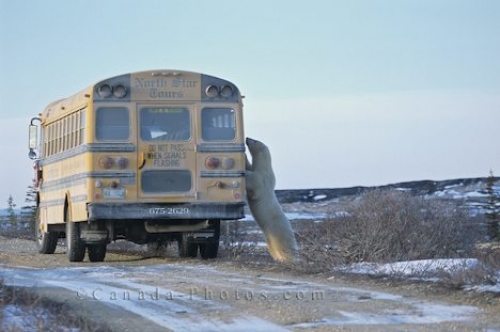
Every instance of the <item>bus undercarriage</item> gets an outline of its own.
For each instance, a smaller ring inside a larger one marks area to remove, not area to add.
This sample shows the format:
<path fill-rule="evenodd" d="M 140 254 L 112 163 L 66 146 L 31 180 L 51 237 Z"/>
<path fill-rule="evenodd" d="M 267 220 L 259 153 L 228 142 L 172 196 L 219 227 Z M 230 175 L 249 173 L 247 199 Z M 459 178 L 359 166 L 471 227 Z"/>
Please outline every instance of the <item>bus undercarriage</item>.
<path fill-rule="evenodd" d="M 70 221 L 68 209 L 65 209 L 64 224 L 48 224 L 45 229 L 40 223 L 40 219 L 37 215 L 36 237 L 40 253 L 49 254 L 54 253 L 59 238 L 66 238 L 67 254 L 70 261 L 75 262 L 83 261 L 86 251 L 91 262 L 99 262 L 104 260 L 108 244 L 113 241 L 125 240 L 140 244 L 147 244 L 149 249 L 155 249 L 177 241 L 179 257 L 197 257 L 198 251 L 203 259 L 217 258 L 220 234 L 220 225 L 221 219 L 228 220 L 240 219 L 244 216 L 243 203 L 233 204 L 102 204 L 89 204 L 88 208 L 89 214 L 89 221 L 77 222 Z M 181 219 L 178 215 L 170 219 L 168 213 L 180 213 Z M 209 218 L 195 218 L 200 215 L 204 215 Z"/>

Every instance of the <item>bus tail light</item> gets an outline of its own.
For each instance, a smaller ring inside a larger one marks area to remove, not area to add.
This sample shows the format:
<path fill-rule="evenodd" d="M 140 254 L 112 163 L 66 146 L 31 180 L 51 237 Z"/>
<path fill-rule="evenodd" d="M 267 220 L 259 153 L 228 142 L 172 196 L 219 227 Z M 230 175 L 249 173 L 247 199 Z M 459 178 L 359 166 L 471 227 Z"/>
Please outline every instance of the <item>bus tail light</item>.
<path fill-rule="evenodd" d="M 229 157 L 230 158 L 225 158 L 222 163 L 222 168 L 227 169 L 225 170 L 230 169 L 234 167 L 235 162 L 233 158 Z"/>
<path fill-rule="evenodd" d="M 215 169 L 219 166 L 220 162 L 220 160 L 216 157 L 210 157 L 206 159 L 205 164 L 207 168 L 211 169 Z"/>
<path fill-rule="evenodd" d="M 205 164 L 208 169 L 216 169 L 220 167 L 226 170 L 232 169 L 233 168 L 235 164 L 235 160 L 231 157 L 225 158 L 220 159 L 220 158 L 211 156 L 213 157 L 209 157 L 205 160 Z"/>
<path fill-rule="evenodd" d="M 120 169 L 124 169 L 128 167 L 128 159 L 123 157 L 119 157 L 117 160 L 117 164 Z"/>
<path fill-rule="evenodd" d="M 114 164 L 114 160 L 110 157 L 101 157 L 99 160 L 99 164 L 101 168 L 108 169 L 112 168 Z"/>

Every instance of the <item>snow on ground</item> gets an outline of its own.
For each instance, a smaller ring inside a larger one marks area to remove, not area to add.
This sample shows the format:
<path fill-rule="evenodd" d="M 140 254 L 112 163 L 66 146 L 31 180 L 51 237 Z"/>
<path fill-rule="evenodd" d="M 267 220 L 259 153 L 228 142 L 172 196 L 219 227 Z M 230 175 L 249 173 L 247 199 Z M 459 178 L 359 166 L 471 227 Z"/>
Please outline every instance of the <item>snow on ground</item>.
<path fill-rule="evenodd" d="M 291 221 L 296 220 L 309 220 L 324 219 L 327 215 L 324 213 L 301 212 L 285 212 L 285 216 Z M 249 214 L 245 214 L 245 218 L 239 220 L 242 221 L 254 221 L 253 215 Z"/>
<path fill-rule="evenodd" d="M 408 261 L 384 264 L 370 263 L 357 263 L 340 269 L 341 271 L 349 273 L 376 276 L 395 276 L 421 280 L 439 282 L 444 274 L 450 276 L 466 273 L 476 268 L 481 268 L 481 262 L 476 259 L 468 258 L 470 259 L 440 259 Z M 474 290 L 480 292 L 489 292 L 500 293 L 500 270 L 496 272 L 496 284 L 477 285 L 471 284 L 464 287 L 464 290 Z"/>

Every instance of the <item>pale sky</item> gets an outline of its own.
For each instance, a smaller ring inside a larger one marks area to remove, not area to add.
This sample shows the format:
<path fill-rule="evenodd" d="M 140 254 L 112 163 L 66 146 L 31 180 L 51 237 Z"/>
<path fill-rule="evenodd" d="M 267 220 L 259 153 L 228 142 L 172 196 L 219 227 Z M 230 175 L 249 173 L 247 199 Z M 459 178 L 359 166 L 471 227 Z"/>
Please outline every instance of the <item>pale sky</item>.
<path fill-rule="evenodd" d="M 5 206 L 10 193 L 20 207 L 32 178 L 31 162 L 27 157 L 27 121 L 52 101 L 69 96 L 99 80 L 129 72 L 152 69 L 175 69 L 195 71 L 227 79 L 236 84 L 245 96 L 245 130 L 247 136 L 261 140 L 271 148 L 278 189 L 321 188 L 379 185 L 403 181 L 487 176 L 490 169 L 500 175 L 500 0 L 434 0 L 298 1 L 220 0 L 216 1 L 48 0 L 0 0 L 0 145 L 3 161 L 0 165 L 0 208 Z"/>

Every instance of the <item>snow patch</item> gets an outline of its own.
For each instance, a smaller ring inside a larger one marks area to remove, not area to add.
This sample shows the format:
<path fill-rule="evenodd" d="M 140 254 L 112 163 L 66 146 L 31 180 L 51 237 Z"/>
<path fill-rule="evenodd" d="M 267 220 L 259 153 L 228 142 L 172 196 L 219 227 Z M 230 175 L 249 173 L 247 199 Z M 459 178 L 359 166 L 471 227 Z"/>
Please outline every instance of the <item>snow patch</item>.
<path fill-rule="evenodd" d="M 430 259 L 428 260 L 423 260 L 407 261 L 384 264 L 370 263 L 357 263 L 343 269 L 345 272 L 357 274 L 380 275 L 390 275 L 419 276 L 426 274 L 435 274 L 439 272 L 456 272 L 460 270 L 464 270 L 476 267 L 479 263 L 477 259 Z"/>
<path fill-rule="evenodd" d="M 290 221 L 295 220 L 307 220 L 322 219 L 326 218 L 326 214 L 322 213 L 299 212 L 285 212 L 285 215 Z M 253 215 L 247 214 L 246 213 L 245 218 L 239 220 L 242 221 L 254 221 Z"/>

